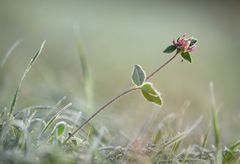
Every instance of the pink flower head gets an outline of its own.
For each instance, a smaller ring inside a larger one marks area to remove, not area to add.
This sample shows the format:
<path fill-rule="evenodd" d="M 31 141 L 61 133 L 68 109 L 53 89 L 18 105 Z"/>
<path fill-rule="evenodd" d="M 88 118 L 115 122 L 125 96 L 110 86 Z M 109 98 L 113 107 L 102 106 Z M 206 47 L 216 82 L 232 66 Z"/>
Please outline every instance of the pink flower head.
<path fill-rule="evenodd" d="M 177 49 L 178 51 L 185 52 L 192 52 L 192 50 L 197 46 L 194 44 L 198 41 L 192 37 L 188 38 L 186 38 L 186 34 L 184 34 L 184 35 L 178 38 L 177 41 L 173 40 L 173 44 Z"/>

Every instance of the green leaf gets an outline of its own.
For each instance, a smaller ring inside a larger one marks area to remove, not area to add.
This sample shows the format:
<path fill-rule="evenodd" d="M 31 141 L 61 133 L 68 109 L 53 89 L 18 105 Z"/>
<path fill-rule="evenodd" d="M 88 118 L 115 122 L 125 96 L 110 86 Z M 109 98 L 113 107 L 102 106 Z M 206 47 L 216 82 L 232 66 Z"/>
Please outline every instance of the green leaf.
<path fill-rule="evenodd" d="M 159 92 L 154 89 L 152 83 L 146 82 L 146 84 L 145 82 L 141 88 L 142 93 L 145 98 L 149 101 L 156 104 L 161 106 L 162 104 L 162 100 Z"/>
<path fill-rule="evenodd" d="M 162 52 L 167 53 L 171 53 L 176 50 L 176 46 L 175 45 L 171 45 L 169 46 Z"/>
<path fill-rule="evenodd" d="M 66 123 L 62 121 L 60 122 L 55 126 L 57 126 L 56 130 L 58 131 L 56 131 L 58 136 L 61 136 L 65 130 L 65 125 Z"/>
<path fill-rule="evenodd" d="M 192 62 L 191 57 L 189 52 L 182 52 L 181 55 L 183 58 L 191 63 Z"/>
<path fill-rule="evenodd" d="M 55 121 L 57 117 L 63 113 L 63 111 L 70 107 L 72 104 L 73 103 L 70 103 L 66 105 L 61 109 L 48 121 L 46 125 L 41 132 L 38 137 L 39 139 L 45 131 L 49 128 L 51 124 Z"/>
<path fill-rule="evenodd" d="M 140 65 L 134 65 L 132 76 L 132 80 L 135 85 L 140 86 L 142 85 L 146 78 L 146 75 L 144 71 Z"/>

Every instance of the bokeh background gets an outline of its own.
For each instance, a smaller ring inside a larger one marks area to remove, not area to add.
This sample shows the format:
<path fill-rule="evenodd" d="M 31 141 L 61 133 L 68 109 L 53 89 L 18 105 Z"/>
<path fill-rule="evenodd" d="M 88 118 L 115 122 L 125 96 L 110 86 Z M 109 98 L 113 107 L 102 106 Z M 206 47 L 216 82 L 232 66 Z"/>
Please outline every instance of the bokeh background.
<path fill-rule="evenodd" d="M 16 88 L 29 60 L 40 46 L 43 40 L 47 41 L 41 56 L 28 75 L 23 84 L 19 100 L 17 104 L 18 109 L 32 105 L 53 104 L 66 95 L 74 103 L 74 107 L 89 115 L 105 102 L 122 91 L 131 86 L 131 72 L 134 64 L 140 64 L 148 74 L 170 57 L 162 52 L 174 39 L 185 33 L 198 39 L 198 46 L 192 54 L 193 63 L 181 62 L 180 58 L 176 59 L 154 77 L 152 81 L 161 94 L 164 100 L 164 105 L 161 109 L 149 103 L 137 92 L 128 95 L 112 105 L 93 121 L 99 126 L 117 130 L 129 137 L 136 135 L 146 120 L 157 113 L 161 115 L 160 120 L 171 113 L 179 113 L 187 103 L 188 108 L 183 117 L 185 126 L 190 125 L 202 114 L 204 118 L 203 122 L 197 130 L 201 135 L 207 128 L 210 117 L 210 95 L 209 82 L 213 82 L 215 86 L 215 93 L 216 101 L 219 111 L 222 141 L 228 143 L 240 137 L 240 114 L 239 110 L 240 104 L 239 97 L 240 71 L 239 66 L 240 56 L 239 52 L 240 42 L 240 3 L 236 1 L 139 1 L 53 1 L 26 1 L 0 0 L 0 62 L 15 42 L 21 43 L 14 50 L 6 62 L 0 69 L 0 107 L 2 108 L 9 105 Z M 80 45 L 88 66 L 83 67 L 79 57 L 78 46 Z M 83 68 L 87 69 L 88 74 L 84 76 Z"/>

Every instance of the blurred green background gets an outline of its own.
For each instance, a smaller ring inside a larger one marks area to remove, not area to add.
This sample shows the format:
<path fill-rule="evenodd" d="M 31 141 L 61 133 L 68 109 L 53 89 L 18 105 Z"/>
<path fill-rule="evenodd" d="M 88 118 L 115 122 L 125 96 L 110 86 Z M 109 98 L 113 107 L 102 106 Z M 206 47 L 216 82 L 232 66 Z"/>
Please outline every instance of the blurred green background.
<path fill-rule="evenodd" d="M 136 135 L 146 119 L 158 112 L 162 115 L 161 119 L 170 113 L 179 112 L 184 104 L 190 103 L 184 118 L 185 125 L 191 125 L 200 115 L 204 116 L 204 126 L 198 129 L 200 135 L 206 129 L 210 118 L 210 98 L 209 81 L 214 82 L 216 100 L 219 107 L 220 122 L 223 142 L 228 142 L 240 137 L 239 91 L 240 77 L 239 61 L 240 33 L 240 3 L 235 1 L 132 1 L 35 1 L 0 0 L 0 62 L 14 43 L 20 39 L 21 43 L 14 50 L 5 64 L 0 70 L 0 107 L 9 106 L 12 97 L 23 72 L 29 60 L 40 46 L 43 40 L 47 41 L 41 56 L 30 72 L 24 82 L 20 97 L 17 105 L 19 109 L 27 106 L 45 104 L 53 104 L 65 94 L 73 102 L 75 107 L 85 112 L 89 115 L 105 102 L 122 91 L 131 86 L 131 73 L 133 64 L 140 64 L 149 74 L 170 57 L 162 53 L 165 47 L 172 43 L 172 40 L 185 33 L 198 39 L 198 46 L 193 53 L 193 65 L 182 61 L 178 58 L 155 76 L 152 80 L 155 86 L 161 93 L 164 100 L 164 106 L 160 109 L 144 100 L 140 93 L 132 93 L 112 105 L 94 120 L 99 126 L 116 129 L 127 136 L 132 136 Z M 84 78 L 76 44 L 80 41 L 90 71 L 92 84 L 90 88 L 93 94 L 91 107 L 86 108 L 86 99 Z"/>

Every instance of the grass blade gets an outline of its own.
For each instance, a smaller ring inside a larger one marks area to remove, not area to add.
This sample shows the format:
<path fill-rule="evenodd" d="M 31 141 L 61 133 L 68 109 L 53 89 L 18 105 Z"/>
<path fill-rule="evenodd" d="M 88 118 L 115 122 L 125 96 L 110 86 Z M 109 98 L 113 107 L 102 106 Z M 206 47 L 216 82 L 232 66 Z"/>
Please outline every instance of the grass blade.
<path fill-rule="evenodd" d="M 202 147 L 205 148 L 207 147 L 209 137 L 211 129 L 210 125 L 205 135 L 204 136 L 202 144 Z"/>
<path fill-rule="evenodd" d="M 73 27 L 73 31 L 77 37 L 75 38 L 76 40 L 76 46 L 80 63 L 81 71 L 83 78 L 84 87 L 85 91 L 85 94 L 87 102 L 86 104 L 88 108 L 91 108 L 93 99 L 93 84 L 91 75 L 91 71 L 88 63 L 86 54 L 84 50 L 84 48 L 82 42 L 79 38 L 80 38 L 79 30 L 79 26 L 78 25 L 74 25 Z"/>
<path fill-rule="evenodd" d="M 218 113 L 215 101 L 214 90 L 214 86 L 213 82 L 210 82 L 210 88 L 211 98 L 211 102 L 212 118 L 212 124 L 213 128 L 214 138 L 215 145 L 218 150 L 219 147 L 219 135 L 220 137 L 219 128 L 218 117 Z"/>
<path fill-rule="evenodd" d="M 80 63 L 81 68 L 84 81 L 84 85 L 85 93 L 87 101 L 87 105 L 91 106 L 93 97 L 92 88 L 92 83 L 90 69 L 88 65 L 88 63 L 86 57 L 86 56 L 81 45 L 80 41 L 77 41 L 77 47 Z"/>
<path fill-rule="evenodd" d="M 73 104 L 71 103 L 70 103 L 65 106 L 60 110 L 49 120 L 44 128 L 40 134 L 39 137 L 39 139 L 42 135 L 53 122 L 58 116 L 62 114 L 62 112 L 68 108 Z"/>
<path fill-rule="evenodd" d="M 3 67 L 7 60 L 10 56 L 14 50 L 22 41 L 21 39 L 20 39 L 16 41 L 10 48 L 7 52 L 2 61 L 0 65 L 2 66 L 0 67 Z"/>
<path fill-rule="evenodd" d="M 25 111 L 30 110 L 30 111 L 33 110 L 45 109 L 49 109 L 48 110 L 55 108 L 51 106 L 46 106 L 41 105 L 37 106 L 32 106 L 22 109 L 18 112 L 14 114 L 13 114 L 15 118 L 17 116 Z"/>
<path fill-rule="evenodd" d="M 32 106 L 22 109 L 16 113 L 15 112 L 14 117 L 18 116 L 18 115 L 27 110 L 35 110 L 42 109 L 46 109 L 50 110 L 51 109 L 55 109 L 59 107 L 63 102 L 65 99 L 66 101 L 66 96 L 65 96 L 59 100 L 54 106 L 43 106 L 45 105 Z"/>
<path fill-rule="evenodd" d="M 43 42 L 40 48 L 36 53 L 31 59 L 21 78 L 21 79 L 16 90 L 10 106 L 10 110 L 9 114 L 11 115 L 14 110 L 14 109 L 16 105 L 17 100 L 19 91 L 21 87 L 23 81 L 27 74 L 30 70 L 32 66 L 35 62 L 38 57 L 41 53 L 44 46 L 46 42 L 47 41 L 43 41 Z"/>
<path fill-rule="evenodd" d="M 198 120 L 188 129 L 179 134 L 171 139 L 165 143 L 164 143 L 163 147 L 165 148 L 170 146 L 179 142 L 185 138 L 199 125 L 203 118 L 201 115 Z"/>

